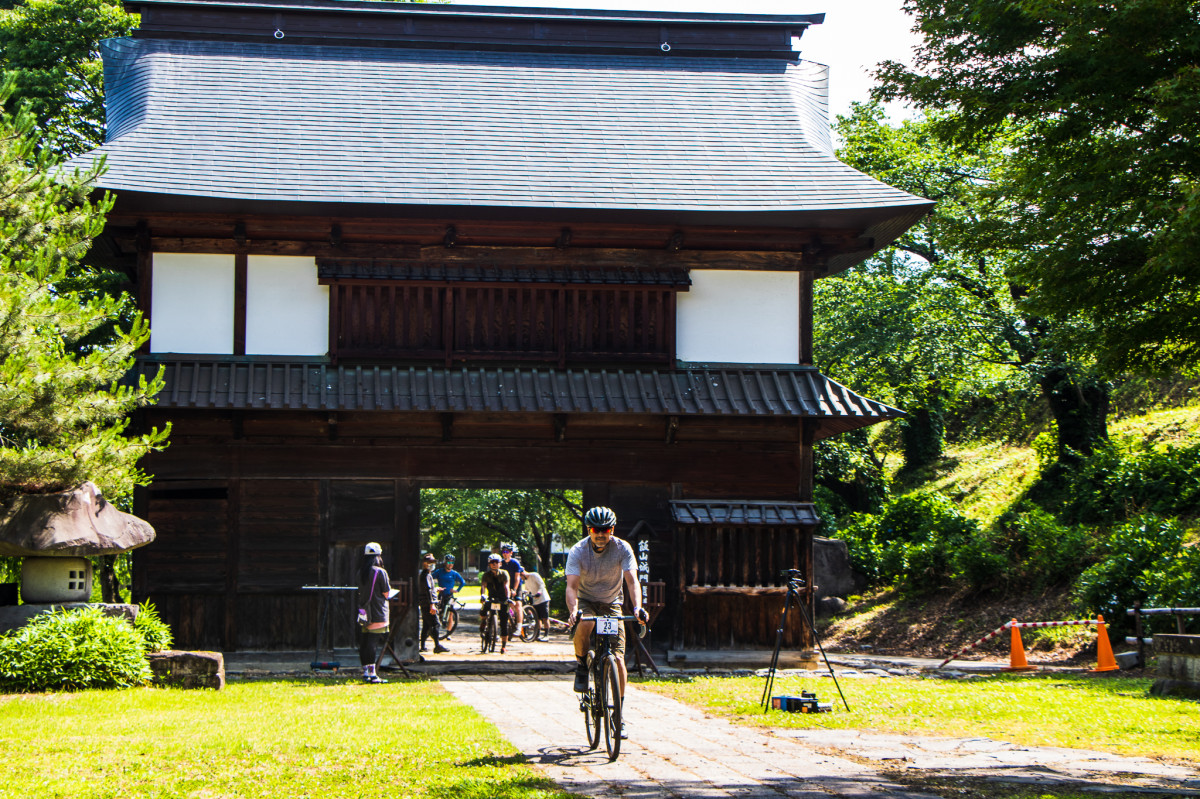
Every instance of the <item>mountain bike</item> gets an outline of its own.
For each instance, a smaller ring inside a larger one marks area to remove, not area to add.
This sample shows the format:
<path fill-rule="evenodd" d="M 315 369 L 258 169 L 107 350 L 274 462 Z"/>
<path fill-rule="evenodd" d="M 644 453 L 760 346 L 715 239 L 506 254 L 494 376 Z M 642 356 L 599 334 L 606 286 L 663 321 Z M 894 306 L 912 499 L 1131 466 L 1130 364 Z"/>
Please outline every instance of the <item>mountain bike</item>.
<path fill-rule="evenodd" d="M 611 762 L 618 757 L 621 743 L 623 699 L 621 695 L 617 656 L 612 650 L 618 641 L 621 624 L 627 621 L 637 621 L 637 616 L 580 616 L 568 631 L 569 637 L 573 637 L 576 625 L 581 622 L 595 622 L 586 661 L 589 674 L 589 687 L 580 697 L 580 709 L 583 714 L 589 748 L 597 748 L 603 730 L 606 751 Z M 638 634 L 643 637 L 647 629 L 646 625 L 639 625 Z"/>
<path fill-rule="evenodd" d="M 444 595 L 440 598 L 438 611 L 439 623 L 439 638 L 443 640 L 448 639 L 457 627 L 459 619 L 459 611 L 466 606 L 454 595 Z"/>
<path fill-rule="evenodd" d="M 499 610 L 497 602 L 487 603 L 485 599 L 486 611 L 481 607 L 481 622 L 480 626 L 481 644 L 481 653 L 494 652 L 499 638 Z"/>

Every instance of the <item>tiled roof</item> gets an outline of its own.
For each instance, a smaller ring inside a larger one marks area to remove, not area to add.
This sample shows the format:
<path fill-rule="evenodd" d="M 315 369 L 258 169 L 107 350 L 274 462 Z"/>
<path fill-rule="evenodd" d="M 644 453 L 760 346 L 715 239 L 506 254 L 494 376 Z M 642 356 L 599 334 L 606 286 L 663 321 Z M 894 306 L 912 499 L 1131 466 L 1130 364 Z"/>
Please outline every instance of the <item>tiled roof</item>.
<path fill-rule="evenodd" d="M 103 188 L 157 194 L 250 201 L 379 204 L 409 206 L 624 210 L 709 213 L 781 212 L 790 215 L 783 223 L 853 228 L 886 243 L 883 236 L 912 224 L 931 204 L 842 165 L 832 154 L 825 114 L 826 68 L 812 63 L 762 59 L 343 47 L 123 38 L 103 42 L 109 141 L 70 164 L 90 165 L 93 155 L 106 155 L 108 170 L 98 181 Z"/>
<path fill-rule="evenodd" d="M 157 401 L 160 408 L 466 412 L 631 413 L 670 415 L 809 417 L 821 419 L 819 438 L 902 416 L 902 412 L 859 395 L 812 369 L 731 368 L 635 369 L 631 370 L 461 367 L 333 366 L 324 363 L 221 360 L 187 360 L 160 357 L 140 359 L 138 370 L 151 377 L 163 365 L 166 384 Z"/>
<path fill-rule="evenodd" d="M 457 282 L 514 282 L 661 286 L 684 287 L 692 284 L 687 270 L 682 268 L 608 268 L 574 269 L 532 266 L 524 267 L 499 267 L 400 263 L 383 260 L 341 259 L 317 259 L 318 277 L 324 280 L 387 280 Z"/>
<path fill-rule="evenodd" d="M 671 509 L 674 520 L 683 525 L 773 526 L 816 525 L 821 521 L 812 503 L 739 500 L 722 501 L 670 501 Z"/>

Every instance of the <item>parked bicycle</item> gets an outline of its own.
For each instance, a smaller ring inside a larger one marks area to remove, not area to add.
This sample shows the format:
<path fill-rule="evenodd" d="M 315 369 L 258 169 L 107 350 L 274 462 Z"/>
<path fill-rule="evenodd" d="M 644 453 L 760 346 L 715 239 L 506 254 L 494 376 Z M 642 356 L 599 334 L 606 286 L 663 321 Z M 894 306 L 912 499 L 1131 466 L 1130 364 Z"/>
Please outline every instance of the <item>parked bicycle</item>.
<path fill-rule="evenodd" d="M 622 738 L 623 699 L 621 695 L 617 656 L 612 650 L 620 636 L 620 625 L 627 621 L 637 621 L 637 616 L 582 616 L 576 619 L 567 636 L 572 637 L 578 622 L 595 622 L 587 656 L 589 679 L 588 688 L 580 695 L 580 709 L 584 716 L 585 727 L 589 748 L 597 748 L 602 730 L 608 756 L 611 762 L 618 757 Z M 648 626 L 638 624 L 638 635 L 643 638 Z"/>
<path fill-rule="evenodd" d="M 523 592 L 521 596 L 522 610 L 520 621 L 516 616 L 515 603 L 509 605 L 510 632 L 518 634 L 523 642 L 535 641 L 537 637 L 537 619 L 531 603 L 532 595 L 528 592 Z"/>
<path fill-rule="evenodd" d="M 439 638 L 443 640 L 449 638 L 458 625 L 460 610 L 466 606 L 454 595 L 443 594 L 439 601 L 438 615 L 439 619 Z"/>

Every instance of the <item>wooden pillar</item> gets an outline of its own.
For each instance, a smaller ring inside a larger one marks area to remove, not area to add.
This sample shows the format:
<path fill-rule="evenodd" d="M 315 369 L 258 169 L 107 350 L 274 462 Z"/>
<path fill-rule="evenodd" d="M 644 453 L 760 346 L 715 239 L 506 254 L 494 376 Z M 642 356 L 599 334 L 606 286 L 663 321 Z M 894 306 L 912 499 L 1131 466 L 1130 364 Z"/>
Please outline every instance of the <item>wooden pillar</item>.
<path fill-rule="evenodd" d="M 800 420 L 798 464 L 798 486 L 799 502 L 813 502 L 814 481 L 813 476 L 814 466 L 813 447 L 817 423 L 815 419 L 804 418 Z"/>
<path fill-rule="evenodd" d="M 814 280 L 812 271 L 801 271 L 799 279 L 799 364 L 803 366 L 813 366 L 813 356 L 813 290 Z"/>
<path fill-rule="evenodd" d="M 149 227 L 145 220 L 139 220 L 137 224 L 136 243 L 137 295 L 137 306 L 147 323 L 151 321 L 153 276 L 153 253 L 152 253 Z M 139 353 L 146 354 L 150 353 L 150 342 L 148 338 L 139 349 Z"/>
<path fill-rule="evenodd" d="M 812 526 L 802 528 L 801 533 L 802 559 L 802 566 L 807 586 L 814 586 L 814 534 Z M 807 661 L 815 662 L 815 636 L 807 623 L 801 625 L 802 629 L 801 638 L 802 657 Z M 803 595 L 802 599 L 808 614 L 808 619 L 815 623 L 815 590 L 809 590 Z"/>
<path fill-rule="evenodd" d="M 420 522 L 420 489 L 412 479 L 396 479 L 395 484 L 395 519 L 393 531 L 393 538 L 388 548 L 393 555 L 393 563 L 386 564 L 390 574 L 410 577 L 415 575 L 419 567 L 418 559 L 421 551 Z"/>
<path fill-rule="evenodd" d="M 247 299 L 248 256 L 243 250 L 235 254 L 234 311 L 233 355 L 246 355 Z"/>
<path fill-rule="evenodd" d="M 223 651 L 237 651 L 237 622 L 238 569 L 240 544 L 239 525 L 241 492 L 241 479 L 231 479 L 228 484 L 226 521 L 227 529 L 223 632 Z"/>

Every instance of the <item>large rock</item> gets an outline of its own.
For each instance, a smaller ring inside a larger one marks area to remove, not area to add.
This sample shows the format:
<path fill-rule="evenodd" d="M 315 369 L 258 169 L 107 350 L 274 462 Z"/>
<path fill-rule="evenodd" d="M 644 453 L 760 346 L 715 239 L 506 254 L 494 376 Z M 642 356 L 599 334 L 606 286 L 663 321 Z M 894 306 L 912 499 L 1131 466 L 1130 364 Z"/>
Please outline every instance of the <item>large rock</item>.
<path fill-rule="evenodd" d="M 115 554 L 143 546 L 155 540 L 155 532 L 150 524 L 137 517 L 119 510 L 105 499 L 95 484 L 85 482 L 71 490 L 57 493 L 22 495 L 15 499 L 0 522 L 0 555 L 17 556 L 87 556 Z"/>
<path fill-rule="evenodd" d="M 147 655 L 153 675 L 152 681 L 156 685 L 189 689 L 200 688 L 222 689 L 225 684 L 225 671 L 223 655 L 218 652 L 164 650 Z"/>
<path fill-rule="evenodd" d="M 813 543 L 814 569 L 814 580 L 817 586 L 816 599 L 828 597 L 847 597 L 861 592 L 866 584 L 865 577 L 853 570 L 849 561 L 847 545 L 844 541 L 814 536 Z"/>

